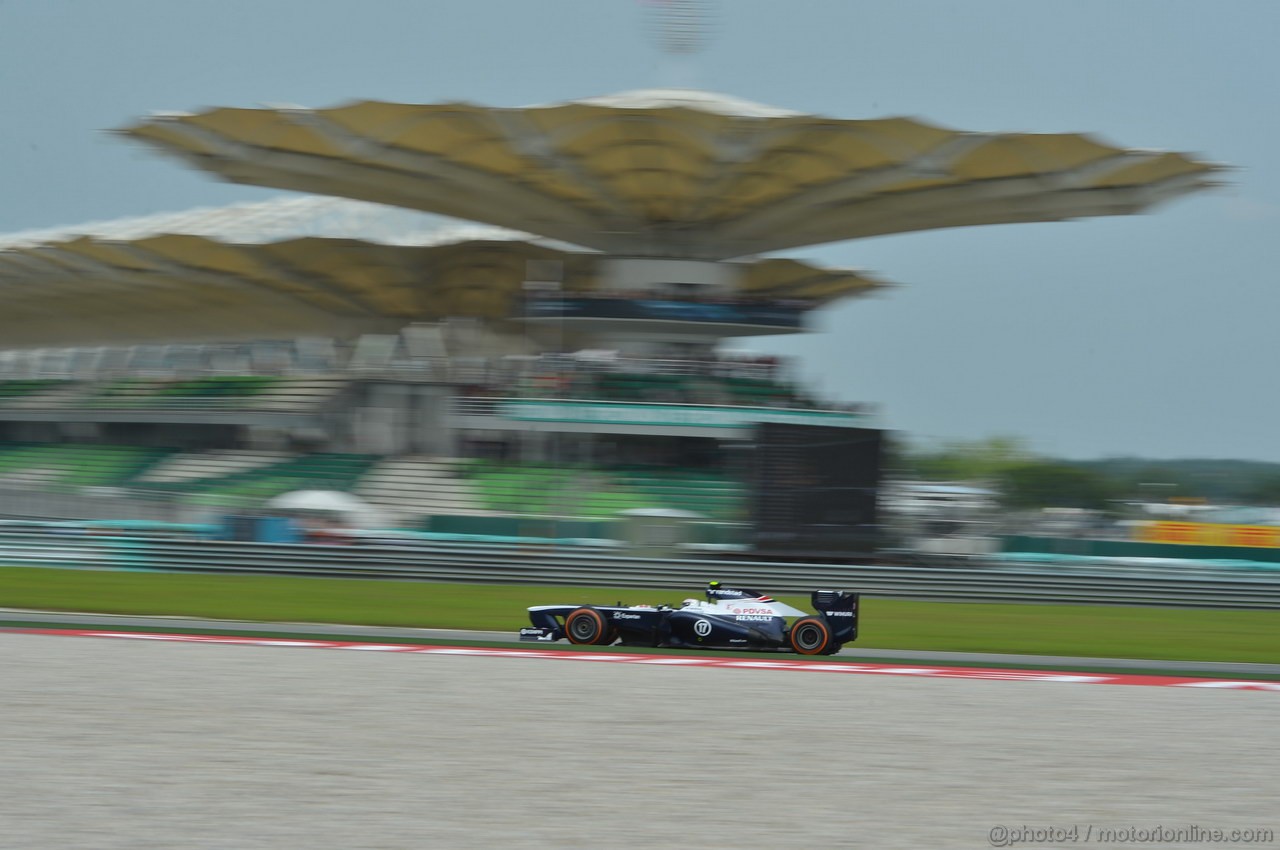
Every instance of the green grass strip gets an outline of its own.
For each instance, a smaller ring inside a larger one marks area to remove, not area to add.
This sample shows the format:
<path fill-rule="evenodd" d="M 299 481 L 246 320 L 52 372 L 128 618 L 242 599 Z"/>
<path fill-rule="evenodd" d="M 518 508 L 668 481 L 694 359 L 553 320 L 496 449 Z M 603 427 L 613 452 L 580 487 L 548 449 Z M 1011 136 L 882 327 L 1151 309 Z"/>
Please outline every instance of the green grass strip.
<path fill-rule="evenodd" d="M 697 594 L 696 588 L 656 590 L 460 584 L 251 576 L 197 575 L 0 567 L 0 608 L 148 615 L 171 615 L 252 621 L 392 626 L 513 632 L 527 623 L 526 606 L 565 603 L 672 603 Z M 865 599 L 857 649 L 906 649 L 945 652 L 978 652 L 1195 661 L 1280 663 L 1280 612 L 1053 605 L 951 603 Z M 808 609 L 807 597 L 783 596 L 787 603 Z"/>

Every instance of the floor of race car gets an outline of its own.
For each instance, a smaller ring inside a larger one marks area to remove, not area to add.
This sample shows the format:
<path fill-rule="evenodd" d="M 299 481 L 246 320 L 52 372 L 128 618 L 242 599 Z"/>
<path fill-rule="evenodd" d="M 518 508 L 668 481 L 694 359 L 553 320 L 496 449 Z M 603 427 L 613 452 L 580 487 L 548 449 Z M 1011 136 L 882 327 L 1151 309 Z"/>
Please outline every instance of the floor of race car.
<path fill-rule="evenodd" d="M 473 656 L 288 650 L 274 647 L 93 639 L 0 633 L 6 673 L 0 708 L 6 720 L 0 810 L 5 846 L 101 850 L 146 846 L 248 850 L 285 847 L 612 848 L 678 846 L 981 847 L 1000 825 L 1264 827 L 1280 791 L 1273 755 L 1259 743 L 1272 739 L 1277 694 L 1231 690 L 1091 686 L 1048 682 L 801 675 L 765 670 L 585 663 Z"/>

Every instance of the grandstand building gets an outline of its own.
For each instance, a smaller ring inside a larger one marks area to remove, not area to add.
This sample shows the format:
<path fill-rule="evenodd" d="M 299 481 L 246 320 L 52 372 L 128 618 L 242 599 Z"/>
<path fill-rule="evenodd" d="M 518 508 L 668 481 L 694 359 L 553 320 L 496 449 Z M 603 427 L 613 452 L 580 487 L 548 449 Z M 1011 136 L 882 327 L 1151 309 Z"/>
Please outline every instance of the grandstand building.
<path fill-rule="evenodd" d="M 911 230 L 1131 213 L 1211 184 L 1218 167 L 1178 154 L 1117 148 L 1085 135 L 969 134 L 903 118 L 849 120 L 803 115 L 697 91 L 640 92 L 525 109 L 359 102 L 330 109 L 216 109 L 192 115 L 158 114 L 120 132 L 224 180 L 310 193 L 305 197 L 1 237 L 0 249 L 0 491 L 58 490 L 67 495 L 159 496 L 202 505 L 246 505 L 301 486 L 348 489 L 387 509 L 401 527 L 475 515 L 611 518 L 631 508 L 676 507 L 725 524 L 746 521 L 754 472 L 746 452 L 766 425 L 858 430 L 870 424 L 865 410 L 812 397 L 775 359 L 732 353 L 733 338 L 805 332 L 810 313 L 835 299 L 865 296 L 887 285 L 865 273 L 764 256 L 790 248 Z"/>

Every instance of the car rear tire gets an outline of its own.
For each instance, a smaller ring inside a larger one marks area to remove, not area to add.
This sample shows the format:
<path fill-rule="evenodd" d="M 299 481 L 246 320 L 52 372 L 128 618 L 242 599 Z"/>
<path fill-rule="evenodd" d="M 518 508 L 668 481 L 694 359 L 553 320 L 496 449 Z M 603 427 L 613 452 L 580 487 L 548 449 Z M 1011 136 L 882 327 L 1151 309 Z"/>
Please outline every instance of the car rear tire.
<path fill-rule="evenodd" d="M 603 615 L 596 609 L 589 607 L 585 607 L 574 610 L 565 618 L 565 633 L 570 643 L 578 645 L 605 645 L 611 642 L 612 632 Z"/>
<path fill-rule="evenodd" d="M 788 633 L 788 643 L 793 651 L 802 655 L 814 655 L 829 654 L 833 646 L 832 632 L 824 620 L 814 617 L 808 617 L 796 621 Z"/>

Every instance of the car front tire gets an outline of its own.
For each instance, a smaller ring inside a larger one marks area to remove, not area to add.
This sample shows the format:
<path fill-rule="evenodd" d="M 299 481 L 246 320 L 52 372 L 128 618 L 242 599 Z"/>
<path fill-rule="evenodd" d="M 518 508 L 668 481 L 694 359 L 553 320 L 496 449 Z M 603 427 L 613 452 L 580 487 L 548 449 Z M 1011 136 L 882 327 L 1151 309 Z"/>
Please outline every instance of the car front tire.
<path fill-rule="evenodd" d="M 578 645 L 606 645 L 612 642 L 613 634 L 603 615 L 596 609 L 589 607 L 585 607 L 574 610 L 565 618 L 565 633 L 570 643 Z"/>

